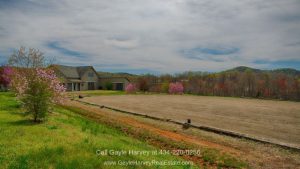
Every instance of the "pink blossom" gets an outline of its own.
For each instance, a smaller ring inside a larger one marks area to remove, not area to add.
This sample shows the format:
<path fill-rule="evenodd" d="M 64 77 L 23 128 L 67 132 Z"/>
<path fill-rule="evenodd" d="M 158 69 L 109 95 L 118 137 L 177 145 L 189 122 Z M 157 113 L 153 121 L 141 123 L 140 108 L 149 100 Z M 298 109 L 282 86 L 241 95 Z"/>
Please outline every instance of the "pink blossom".
<path fill-rule="evenodd" d="M 48 89 L 53 95 L 52 99 L 50 100 L 54 103 L 62 103 L 64 100 L 62 96 L 63 96 L 63 94 L 66 90 L 65 86 L 61 84 L 55 73 L 52 69 L 43 69 L 37 68 L 36 71 L 37 76 L 39 80 L 43 81 L 43 82 L 48 84 Z"/>
<path fill-rule="evenodd" d="M 50 95 L 51 95 L 50 100 L 51 103 L 63 103 L 63 102 L 65 98 L 63 93 L 67 90 L 66 89 L 60 82 L 53 70 L 49 69 L 35 68 L 37 69 L 29 70 L 23 70 L 16 71 L 12 77 L 11 86 L 13 90 L 15 90 L 16 93 L 19 98 L 21 98 L 27 94 L 27 90 L 29 90 L 31 85 L 33 84 L 37 84 L 39 86 L 43 86 Z"/>
<path fill-rule="evenodd" d="M 10 76 L 13 74 L 13 69 L 10 67 L 2 67 L 4 68 L 0 69 L 0 84 L 3 84 L 4 86 L 8 86 L 11 80 Z"/>
<path fill-rule="evenodd" d="M 127 94 L 128 93 L 134 93 L 136 90 L 136 86 L 134 84 L 130 83 L 126 86 L 125 90 Z"/>
<path fill-rule="evenodd" d="M 183 94 L 184 88 L 182 84 L 182 83 L 177 82 L 175 83 L 170 83 L 169 86 L 169 93 L 172 94 Z"/>

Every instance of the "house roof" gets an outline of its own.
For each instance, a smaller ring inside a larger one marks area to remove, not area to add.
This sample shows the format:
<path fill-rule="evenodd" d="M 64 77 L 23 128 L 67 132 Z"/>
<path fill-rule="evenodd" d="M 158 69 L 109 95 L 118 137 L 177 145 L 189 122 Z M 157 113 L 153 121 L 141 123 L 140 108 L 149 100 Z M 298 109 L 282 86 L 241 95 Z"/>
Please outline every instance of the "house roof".
<path fill-rule="evenodd" d="M 76 79 L 68 79 L 69 82 L 75 82 L 80 83 L 84 81 L 77 79 Z"/>
<path fill-rule="evenodd" d="M 59 71 L 63 76 L 71 81 L 75 81 L 74 82 L 77 80 L 79 82 L 78 80 L 80 80 L 84 73 L 89 70 L 93 70 L 100 79 L 106 79 L 123 78 L 127 80 L 127 81 L 131 81 L 125 76 L 112 76 L 111 74 L 109 75 L 103 76 L 105 75 L 99 75 L 92 66 L 80 66 L 76 67 L 74 66 L 56 65 L 50 65 Z"/>
<path fill-rule="evenodd" d="M 101 77 L 101 76 L 98 78 L 103 79 L 117 79 L 121 78 L 125 79 L 129 82 L 130 82 L 129 78 L 125 76 L 105 76 Z"/>
<path fill-rule="evenodd" d="M 52 65 L 57 69 L 67 78 L 76 79 L 80 79 L 80 77 L 79 73 L 77 69 L 77 67 L 68 66 L 60 65 Z"/>
<path fill-rule="evenodd" d="M 90 70 L 93 70 L 97 75 L 97 73 L 92 66 L 78 66 L 80 67 L 76 67 L 80 77 L 81 76 L 87 71 Z"/>
<path fill-rule="evenodd" d="M 96 74 L 98 76 L 97 72 L 96 72 L 92 66 L 79 66 L 77 67 L 73 66 L 57 65 L 50 65 L 55 68 L 67 78 L 72 79 L 80 79 L 83 74 L 87 71 L 89 70 L 93 70 Z"/>

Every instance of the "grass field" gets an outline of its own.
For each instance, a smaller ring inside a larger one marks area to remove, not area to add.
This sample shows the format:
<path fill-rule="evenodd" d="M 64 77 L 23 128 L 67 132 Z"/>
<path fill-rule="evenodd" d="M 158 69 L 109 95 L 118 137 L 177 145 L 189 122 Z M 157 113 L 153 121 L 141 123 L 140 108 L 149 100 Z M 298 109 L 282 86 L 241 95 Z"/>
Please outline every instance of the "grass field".
<path fill-rule="evenodd" d="M 147 156 L 143 155 L 137 156 L 132 155 L 114 156 L 96 156 L 96 150 L 143 150 L 147 151 L 158 150 L 154 147 L 146 143 L 127 136 L 120 130 L 101 124 L 92 121 L 82 117 L 69 110 L 57 106 L 44 123 L 35 124 L 23 116 L 22 110 L 19 103 L 15 99 L 11 93 L 0 93 L 0 168 L 11 168 L 15 169 L 20 168 L 24 169 L 29 168 L 89 168 L 132 168 L 132 166 L 110 165 L 105 165 L 105 161 L 120 161 L 139 160 L 143 161 L 154 160 L 160 161 L 164 160 L 171 161 L 184 161 L 176 156 L 166 155 L 151 155 Z M 134 168 L 170 168 L 170 166 L 149 166 L 142 165 Z M 190 165 L 178 165 L 171 168 L 190 168 Z"/>
<path fill-rule="evenodd" d="M 273 142 L 288 144 L 292 146 L 300 147 L 300 102 L 276 101 L 252 99 L 247 99 L 224 97 L 195 96 L 185 95 L 181 96 L 177 95 L 120 95 L 118 96 L 97 96 L 84 98 L 83 101 L 116 108 L 133 112 L 184 122 L 189 118 L 192 119 L 192 123 L 196 125 L 204 125 L 249 135 L 254 137 L 267 139 Z"/>
<path fill-rule="evenodd" d="M 239 139 L 191 128 L 187 130 L 182 129 L 181 125 L 134 116 L 80 103 L 75 100 L 66 102 L 65 106 L 57 106 L 44 123 L 34 124 L 24 116 L 20 105 L 11 93 L 0 93 L 0 168 L 190 168 L 190 165 L 164 166 L 139 166 L 105 165 L 105 161 L 150 161 L 154 160 L 161 161 L 181 161 L 190 160 L 198 165 L 191 168 L 222 168 L 298 168 L 300 156 L 298 152 L 286 150 L 275 146 L 258 143 L 243 139 Z M 160 95 L 150 94 L 124 95 L 124 92 L 108 91 L 90 91 L 86 92 L 69 92 L 75 97 L 82 93 L 86 96 L 83 100 L 91 102 L 104 103 L 102 99 L 106 100 L 113 107 L 123 105 L 122 109 L 126 108 L 133 110 L 144 107 L 163 117 L 177 117 L 172 113 L 177 113 L 182 111 L 180 103 L 187 103 L 186 110 L 191 111 L 193 107 L 202 110 L 209 110 L 211 114 L 201 114 L 219 120 L 232 115 L 225 113 L 233 112 L 233 118 L 226 118 L 237 120 L 235 116 L 242 110 L 251 110 L 250 113 L 254 114 L 263 107 L 265 112 L 261 117 L 270 116 L 268 120 L 273 120 L 271 114 L 278 118 L 286 119 L 275 113 L 284 110 L 297 116 L 297 110 L 298 103 L 292 102 L 274 102 L 251 99 L 243 99 L 215 97 Z M 201 156 L 174 156 L 170 155 L 136 156 L 131 155 L 113 156 L 97 156 L 96 151 L 105 149 L 118 150 L 156 150 L 197 149 L 201 151 Z M 157 105 L 161 105 L 161 109 L 170 111 L 166 113 L 157 112 Z M 214 114 L 222 109 L 225 114 Z M 228 109 L 228 104 L 232 104 L 232 109 Z M 243 119 L 250 120 L 258 116 Z M 297 118 L 291 125 L 297 124 Z M 240 113 L 241 117 L 245 117 L 244 113 Z M 211 106 L 209 102 L 216 102 Z M 196 122 L 192 118 L 192 123 Z M 214 122 L 221 122 L 212 120 Z"/>

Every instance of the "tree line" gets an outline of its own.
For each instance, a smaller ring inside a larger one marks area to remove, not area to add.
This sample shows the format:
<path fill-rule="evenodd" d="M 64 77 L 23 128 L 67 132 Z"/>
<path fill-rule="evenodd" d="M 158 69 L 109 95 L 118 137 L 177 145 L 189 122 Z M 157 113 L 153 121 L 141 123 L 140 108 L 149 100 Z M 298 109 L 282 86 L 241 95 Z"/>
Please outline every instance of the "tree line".
<path fill-rule="evenodd" d="M 150 75 L 142 75 L 137 77 L 133 80 L 140 91 L 149 92 L 167 93 L 170 83 L 180 82 L 184 87 L 184 93 L 187 94 L 203 95 L 208 96 L 217 96 L 240 97 L 261 98 L 272 99 L 291 100 L 300 101 L 300 76 L 286 72 L 259 71 L 249 68 L 244 71 L 228 71 L 217 73 L 188 72 L 174 75 L 162 75 L 158 76 Z"/>

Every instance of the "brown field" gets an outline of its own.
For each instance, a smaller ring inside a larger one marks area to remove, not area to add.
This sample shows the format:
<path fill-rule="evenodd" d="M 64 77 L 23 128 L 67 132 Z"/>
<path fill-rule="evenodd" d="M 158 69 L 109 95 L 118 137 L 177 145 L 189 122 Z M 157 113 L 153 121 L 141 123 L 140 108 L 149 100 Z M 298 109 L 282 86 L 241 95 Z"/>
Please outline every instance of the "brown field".
<path fill-rule="evenodd" d="M 290 146 L 300 147 L 300 103 L 296 102 L 246 99 L 223 97 L 191 96 L 167 95 L 116 95 L 114 96 L 101 96 L 85 97 L 83 101 L 125 110 L 137 113 L 184 122 L 189 118 L 192 119 L 192 123 L 195 125 L 202 125 L 245 134 L 254 137 L 267 139 L 273 142 L 289 144 Z"/>

